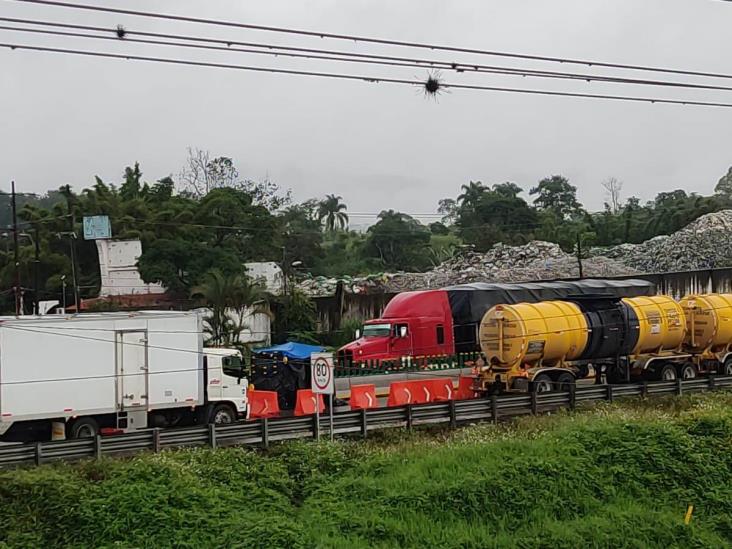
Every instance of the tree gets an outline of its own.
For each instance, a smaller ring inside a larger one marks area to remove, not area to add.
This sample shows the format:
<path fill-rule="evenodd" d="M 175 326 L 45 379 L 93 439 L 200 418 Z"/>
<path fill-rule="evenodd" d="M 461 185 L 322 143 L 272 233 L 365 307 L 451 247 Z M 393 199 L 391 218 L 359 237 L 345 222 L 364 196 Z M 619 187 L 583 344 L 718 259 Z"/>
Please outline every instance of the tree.
<path fill-rule="evenodd" d="M 430 238 L 430 233 L 429 229 L 410 216 L 393 210 L 380 212 L 379 221 L 368 229 L 368 235 L 364 252 L 371 257 L 377 257 L 385 268 L 395 270 L 422 270 L 429 264 L 428 249 Z"/>
<path fill-rule="evenodd" d="M 187 162 L 180 174 L 181 180 L 185 183 L 187 191 L 199 198 L 208 194 L 211 190 L 222 187 L 233 186 L 238 180 L 239 175 L 230 157 L 223 157 L 211 158 L 210 152 L 195 148 L 189 148 Z"/>
<path fill-rule="evenodd" d="M 458 211 L 457 200 L 450 198 L 439 199 L 437 212 L 443 216 L 441 222 L 446 225 L 450 225 L 454 223 L 457 217 Z"/>
<path fill-rule="evenodd" d="M 507 182 L 487 187 L 483 185 L 464 186 L 466 198 L 461 201 L 457 211 L 456 227 L 460 236 L 466 243 L 474 245 L 478 251 L 484 251 L 499 241 L 519 244 L 529 240 L 537 221 L 536 211 L 529 206 L 524 199 L 518 196 L 523 190 L 514 183 Z"/>
<path fill-rule="evenodd" d="M 462 193 L 457 198 L 457 203 L 461 206 L 474 206 L 482 195 L 487 189 L 482 182 L 478 181 L 476 182 L 470 181 L 469 184 L 461 186 Z"/>
<path fill-rule="evenodd" d="M 337 228 L 346 229 L 349 219 L 345 211 L 348 207 L 341 201 L 342 197 L 332 194 L 328 194 L 325 199 L 319 202 L 317 215 L 320 222 L 324 223 L 326 230 L 333 233 Z"/>
<path fill-rule="evenodd" d="M 216 345 L 237 345 L 240 341 L 241 333 L 248 328 L 244 320 L 247 314 L 270 313 L 267 304 L 267 296 L 263 287 L 242 274 L 226 274 L 218 269 L 212 269 L 205 274 L 200 285 L 194 288 L 191 296 L 200 300 L 211 310 L 204 318 L 206 323 L 205 330 L 209 337 L 209 343 Z"/>
<path fill-rule="evenodd" d="M 540 210 L 551 212 L 560 219 L 567 219 L 581 214 L 583 209 L 576 196 L 577 191 L 576 187 L 572 186 L 566 178 L 557 175 L 551 177 L 542 179 L 537 186 L 530 190 L 530 195 L 537 195 L 534 201 L 534 205 Z"/>
<path fill-rule="evenodd" d="M 613 214 L 617 214 L 620 209 L 620 195 L 623 185 L 623 183 L 614 177 L 610 177 L 600 184 L 606 189 L 609 200 L 610 207 Z"/>
<path fill-rule="evenodd" d="M 732 166 L 728 169 L 727 173 L 720 178 L 714 189 L 714 192 L 728 197 L 732 197 Z"/>

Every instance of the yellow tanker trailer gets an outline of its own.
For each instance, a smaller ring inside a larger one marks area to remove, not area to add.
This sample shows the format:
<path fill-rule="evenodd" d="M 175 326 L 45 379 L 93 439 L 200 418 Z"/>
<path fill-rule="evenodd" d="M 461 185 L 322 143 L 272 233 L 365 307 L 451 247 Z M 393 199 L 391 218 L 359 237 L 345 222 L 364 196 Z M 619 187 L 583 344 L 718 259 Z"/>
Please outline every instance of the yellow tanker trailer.
<path fill-rule="evenodd" d="M 533 304 L 498 305 L 488 311 L 481 322 L 479 338 L 486 364 L 479 369 L 478 384 L 482 390 L 507 389 L 522 390 L 533 386 L 536 391 L 541 392 L 565 386 L 587 375 L 591 368 L 596 372 L 598 381 L 603 371 L 612 383 L 638 378 L 672 380 L 686 372 L 686 377 L 695 372 L 690 353 L 682 350 L 686 328 L 684 312 L 679 304 L 667 296 L 642 297 L 619 299 L 609 296 L 598 295 L 580 297 L 565 301 L 551 301 Z"/>
<path fill-rule="evenodd" d="M 686 335 L 683 348 L 692 354 L 694 365 L 700 373 L 710 373 L 717 372 L 727 375 L 732 375 L 732 294 L 688 295 L 679 302 L 684 312 L 686 321 Z"/>

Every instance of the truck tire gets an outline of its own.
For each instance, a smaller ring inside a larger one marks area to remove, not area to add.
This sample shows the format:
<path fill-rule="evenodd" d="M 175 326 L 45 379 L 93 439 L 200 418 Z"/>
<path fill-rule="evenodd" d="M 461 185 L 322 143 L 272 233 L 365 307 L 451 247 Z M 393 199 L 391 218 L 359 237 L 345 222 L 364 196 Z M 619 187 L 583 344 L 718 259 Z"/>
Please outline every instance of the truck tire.
<path fill-rule="evenodd" d="M 71 422 L 67 427 L 67 437 L 71 439 L 92 438 L 96 436 L 99 432 L 99 426 L 96 420 L 90 417 L 81 417 Z"/>
<path fill-rule="evenodd" d="M 567 372 L 564 372 L 559 374 L 554 384 L 554 389 L 558 391 L 570 391 L 570 387 L 576 384 L 576 378 L 572 374 Z"/>
<path fill-rule="evenodd" d="M 732 357 L 729 357 L 720 368 L 720 373 L 723 375 L 732 375 Z"/>
<path fill-rule="evenodd" d="M 678 375 L 675 366 L 667 363 L 660 366 L 655 372 L 655 376 L 657 380 L 664 381 L 675 381 L 678 377 Z"/>
<path fill-rule="evenodd" d="M 209 423 L 218 424 L 230 424 L 237 421 L 237 413 L 229 404 L 221 403 L 212 407 L 209 419 Z"/>
<path fill-rule="evenodd" d="M 697 377 L 697 372 L 695 366 L 691 363 L 682 363 L 678 368 L 678 377 L 683 380 L 694 379 Z"/>
<path fill-rule="evenodd" d="M 533 383 L 533 392 L 540 393 L 549 392 L 553 390 L 553 383 L 549 375 L 545 374 L 539 374 L 534 378 Z"/>

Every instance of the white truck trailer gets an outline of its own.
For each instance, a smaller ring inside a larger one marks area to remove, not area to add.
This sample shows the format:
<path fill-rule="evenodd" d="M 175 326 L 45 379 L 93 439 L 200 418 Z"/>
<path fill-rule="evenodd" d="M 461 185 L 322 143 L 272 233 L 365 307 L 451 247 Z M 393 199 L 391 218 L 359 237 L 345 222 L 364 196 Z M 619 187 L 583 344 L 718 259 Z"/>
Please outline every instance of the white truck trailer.
<path fill-rule="evenodd" d="M 107 432 L 125 432 L 146 428 L 213 422 L 226 423 L 245 415 L 247 410 L 247 383 L 240 354 L 234 349 L 203 349 L 202 316 L 194 312 L 150 311 L 125 313 L 108 313 L 30 317 L 0 317 L 0 440 L 35 440 L 53 437 L 79 438 Z"/>

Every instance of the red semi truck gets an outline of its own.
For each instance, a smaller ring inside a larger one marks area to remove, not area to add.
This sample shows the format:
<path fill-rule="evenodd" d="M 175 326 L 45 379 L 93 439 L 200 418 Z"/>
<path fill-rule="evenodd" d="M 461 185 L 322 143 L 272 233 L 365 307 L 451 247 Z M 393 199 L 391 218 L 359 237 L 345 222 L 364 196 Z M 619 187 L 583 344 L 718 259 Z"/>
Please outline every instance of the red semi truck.
<path fill-rule="evenodd" d="M 537 282 L 516 284 L 488 283 L 464 284 L 436 290 L 412 291 L 398 294 L 387 304 L 380 318 L 366 321 L 356 340 L 340 348 L 338 352 L 339 363 L 345 366 L 371 361 L 394 363 L 408 357 L 435 356 L 449 356 L 459 353 L 479 351 L 478 328 L 485 313 L 494 305 L 564 299 L 570 296 L 598 294 L 628 297 L 657 294 L 654 283 L 639 279 L 616 280 L 598 279 L 583 279 L 570 281 Z"/>

